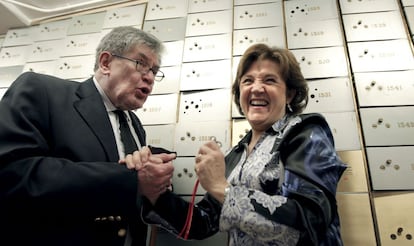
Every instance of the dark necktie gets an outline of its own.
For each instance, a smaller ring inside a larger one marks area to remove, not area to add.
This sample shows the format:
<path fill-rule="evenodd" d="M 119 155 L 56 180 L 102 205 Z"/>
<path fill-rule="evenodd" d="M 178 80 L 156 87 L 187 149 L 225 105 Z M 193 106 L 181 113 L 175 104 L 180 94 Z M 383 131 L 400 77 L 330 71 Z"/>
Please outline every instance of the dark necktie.
<path fill-rule="evenodd" d="M 137 145 L 134 139 L 129 126 L 127 120 L 125 113 L 121 110 L 116 110 L 114 111 L 118 116 L 120 127 L 119 126 L 121 137 L 121 141 L 123 142 L 125 155 L 130 154 L 134 151 L 138 149 Z"/>

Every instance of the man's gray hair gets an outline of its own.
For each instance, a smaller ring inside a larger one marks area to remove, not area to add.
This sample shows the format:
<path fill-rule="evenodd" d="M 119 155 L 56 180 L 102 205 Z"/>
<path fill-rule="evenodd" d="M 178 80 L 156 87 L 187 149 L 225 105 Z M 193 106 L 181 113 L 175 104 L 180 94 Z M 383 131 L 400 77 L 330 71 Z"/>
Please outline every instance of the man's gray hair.
<path fill-rule="evenodd" d="M 102 51 L 107 51 L 114 54 L 123 55 L 138 45 L 144 45 L 148 47 L 158 56 L 158 61 L 161 65 L 161 54 L 164 49 L 162 42 L 157 38 L 151 34 L 139 29 L 129 26 L 123 26 L 121 27 L 117 27 L 112 30 L 102 38 L 99 44 L 96 49 L 96 55 L 95 60 L 94 71 L 98 70 L 99 64 L 99 57 Z"/>

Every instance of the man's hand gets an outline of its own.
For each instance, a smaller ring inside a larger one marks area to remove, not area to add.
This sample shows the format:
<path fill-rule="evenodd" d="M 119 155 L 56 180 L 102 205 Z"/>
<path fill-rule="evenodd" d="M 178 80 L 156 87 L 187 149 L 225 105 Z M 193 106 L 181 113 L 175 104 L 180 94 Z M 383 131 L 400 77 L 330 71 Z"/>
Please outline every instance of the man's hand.
<path fill-rule="evenodd" d="M 151 161 L 144 164 L 138 171 L 138 191 L 141 195 L 146 196 L 149 200 L 154 205 L 159 196 L 163 193 L 171 186 L 174 169 L 173 165 L 171 161 L 167 162 L 163 162 L 162 159 L 158 159 L 158 162 Z"/>
<path fill-rule="evenodd" d="M 168 153 L 152 154 L 150 147 L 144 146 L 142 149 L 135 151 L 131 154 L 129 154 L 123 159 L 119 160 L 120 165 L 121 164 L 125 164 L 126 165 L 128 169 L 133 169 L 137 170 L 141 169 L 146 162 L 152 162 L 156 163 L 159 161 L 156 159 L 161 159 L 163 164 L 164 163 L 169 162 L 175 159 L 177 154 L 173 153 Z"/>
<path fill-rule="evenodd" d="M 174 168 L 172 162 L 176 157 L 176 153 L 168 153 L 152 154 L 149 147 L 145 146 L 140 150 L 127 155 L 124 159 L 119 161 L 120 164 L 125 164 L 128 169 L 136 170 L 138 173 L 138 190 L 139 194 L 145 196 L 154 204 L 158 198 L 160 194 L 164 193 L 167 189 L 171 188 L 172 179 Z"/>

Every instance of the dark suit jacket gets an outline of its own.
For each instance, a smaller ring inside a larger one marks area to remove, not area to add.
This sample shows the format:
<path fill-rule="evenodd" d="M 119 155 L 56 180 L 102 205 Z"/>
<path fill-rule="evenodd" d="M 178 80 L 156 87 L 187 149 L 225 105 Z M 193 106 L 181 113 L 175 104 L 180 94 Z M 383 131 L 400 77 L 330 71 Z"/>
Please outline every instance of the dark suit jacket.
<path fill-rule="evenodd" d="M 140 219 L 139 210 L 141 199 L 137 194 L 137 173 L 117 163 L 119 158 L 114 135 L 104 104 L 91 78 L 82 83 L 63 80 L 54 77 L 29 72 L 21 75 L 10 87 L 0 103 L 0 245 L 69 245 L 73 246 L 88 245 L 123 245 L 125 238 L 125 229 L 130 225 L 135 245 L 144 245 L 146 238 L 146 225 L 136 222 Z M 137 117 L 132 113 L 132 120 L 142 145 L 145 145 L 145 133 Z"/>

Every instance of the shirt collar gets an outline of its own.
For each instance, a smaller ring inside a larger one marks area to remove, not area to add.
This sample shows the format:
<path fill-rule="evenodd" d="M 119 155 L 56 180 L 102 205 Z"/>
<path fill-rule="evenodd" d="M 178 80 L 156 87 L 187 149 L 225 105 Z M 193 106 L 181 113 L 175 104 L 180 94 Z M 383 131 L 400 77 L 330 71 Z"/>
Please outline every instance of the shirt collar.
<path fill-rule="evenodd" d="M 262 136 L 262 138 L 267 134 L 273 135 L 277 134 L 281 134 L 285 128 L 288 124 L 291 117 L 291 115 L 289 114 L 285 114 L 282 118 L 274 123 L 266 132 L 264 136 Z M 236 150 L 240 151 L 241 150 L 250 142 L 252 135 L 252 130 L 250 130 L 240 141 L 238 145 L 236 146 Z"/>
<path fill-rule="evenodd" d="M 100 85 L 95 77 L 93 77 L 93 80 L 96 87 L 101 96 L 107 112 L 110 112 L 116 110 L 116 108 L 109 99 Z"/>
<path fill-rule="evenodd" d="M 291 115 L 289 114 L 285 114 L 282 118 L 274 123 L 267 131 L 269 133 L 273 135 L 277 133 L 278 133 L 282 132 L 289 122 L 289 120 L 291 117 Z"/>

